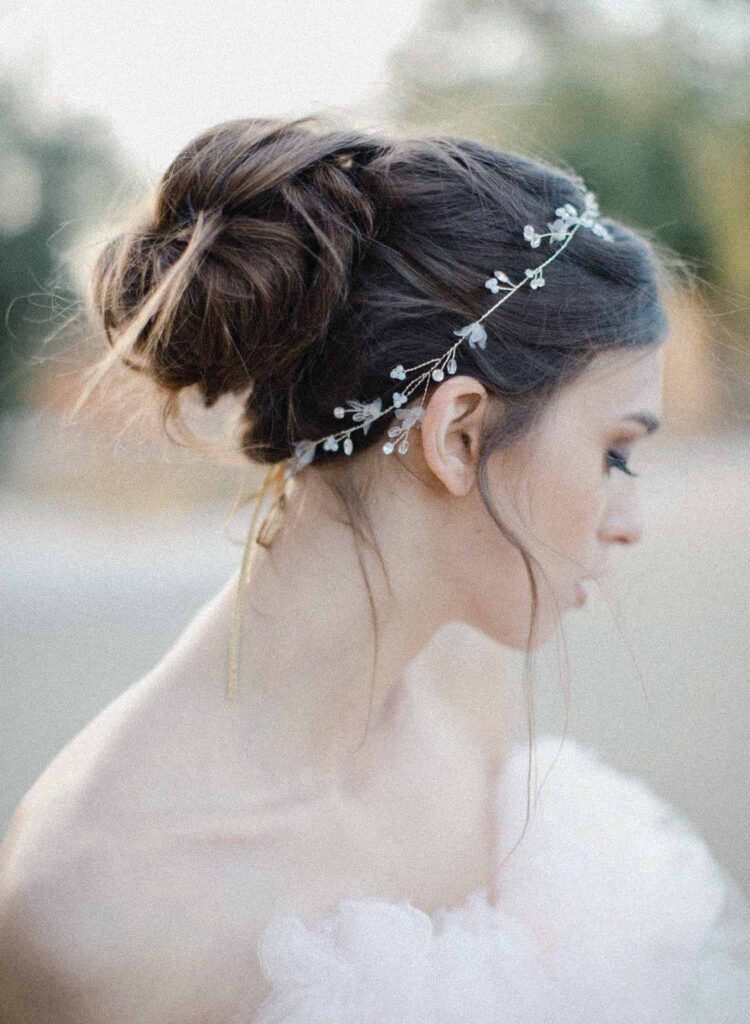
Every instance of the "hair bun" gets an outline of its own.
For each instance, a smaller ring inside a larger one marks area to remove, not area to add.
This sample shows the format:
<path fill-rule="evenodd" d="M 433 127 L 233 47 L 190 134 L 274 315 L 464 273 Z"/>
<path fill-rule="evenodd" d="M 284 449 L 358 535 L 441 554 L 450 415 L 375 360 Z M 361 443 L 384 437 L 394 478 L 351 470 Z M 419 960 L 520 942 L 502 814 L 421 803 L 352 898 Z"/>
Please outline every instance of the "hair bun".
<path fill-rule="evenodd" d="M 377 207 L 361 173 L 385 144 L 360 133 L 342 130 L 312 131 L 306 117 L 290 122 L 261 119 L 241 119 L 224 122 L 198 135 L 175 159 L 162 176 L 145 217 L 108 243 L 97 261 L 92 276 L 93 305 L 115 354 L 172 394 L 196 384 L 206 406 L 212 406 L 221 395 L 251 387 L 247 413 L 258 421 L 259 445 L 280 443 L 271 421 L 284 420 L 285 395 L 310 347 L 323 343 L 331 323 L 348 299 L 352 272 L 372 237 Z"/>

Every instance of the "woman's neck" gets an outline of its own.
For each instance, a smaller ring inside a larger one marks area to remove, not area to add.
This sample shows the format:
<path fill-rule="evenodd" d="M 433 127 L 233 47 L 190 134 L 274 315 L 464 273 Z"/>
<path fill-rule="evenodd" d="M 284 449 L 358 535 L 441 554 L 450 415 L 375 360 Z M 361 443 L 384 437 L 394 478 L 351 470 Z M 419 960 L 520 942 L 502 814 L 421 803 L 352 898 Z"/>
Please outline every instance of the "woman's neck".
<path fill-rule="evenodd" d="M 441 561 L 414 520 L 418 501 L 395 501 L 389 506 L 388 529 L 374 538 L 389 570 L 389 589 L 376 556 L 363 540 L 358 541 L 327 486 L 313 474 L 290 489 L 285 519 L 269 550 L 255 544 L 244 603 L 239 683 L 257 721 L 262 722 L 275 758 L 327 772 L 354 755 L 366 731 L 384 713 L 409 664 L 425 649 L 438 631 L 443 639 L 442 652 L 430 671 L 446 699 L 446 710 L 463 718 L 491 759 L 507 734 L 507 692 L 501 677 L 504 650 L 494 640 L 466 626 L 443 636 L 442 626 L 464 618 L 452 599 L 449 580 L 440 577 Z"/>

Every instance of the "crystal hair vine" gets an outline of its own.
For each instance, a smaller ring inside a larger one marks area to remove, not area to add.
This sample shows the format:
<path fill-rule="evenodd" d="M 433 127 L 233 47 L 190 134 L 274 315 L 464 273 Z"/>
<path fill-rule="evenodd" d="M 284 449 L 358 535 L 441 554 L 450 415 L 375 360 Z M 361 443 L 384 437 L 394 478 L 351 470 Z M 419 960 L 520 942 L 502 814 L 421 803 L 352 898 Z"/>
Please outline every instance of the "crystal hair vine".
<path fill-rule="evenodd" d="M 406 380 L 407 375 L 419 370 L 424 371 L 399 390 L 392 392 L 392 405 L 382 408 L 382 397 L 366 402 L 348 399 L 346 408 L 338 405 L 332 412 L 339 420 L 348 414 L 358 424 L 343 431 L 326 435 L 314 440 L 304 439 L 294 445 L 294 454 L 287 462 L 284 474 L 285 481 L 313 460 L 319 443 L 325 451 L 338 451 L 342 439 L 344 454 L 351 455 L 354 448 L 350 435 L 361 429 L 366 435 L 373 421 L 393 411 L 398 422 L 389 429 L 388 437 L 393 439 L 382 446 L 383 453 L 390 454 L 395 450 L 402 455 L 408 451 L 408 433 L 412 427 L 418 427 L 423 419 L 425 398 L 431 379 L 438 382 L 457 372 L 456 351 L 465 340 L 472 347 L 486 348 L 487 333 L 481 322 L 527 282 L 533 291 L 545 285 L 543 270 L 564 250 L 580 227 L 585 227 L 601 238 L 612 241 L 612 236 L 606 227 L 598 221 L 599 209 L 595 194 L 581 185 L 580 189 L 584 195 L 584 210 L 580 213 L 572 203 L 567 202 L 555 210 L 556 220 L 547 223 L 548 233 L 539 233 L 530 223 L 523 227 L 523 236 L 533 248 L 538 248 L 543 238 L 562 243 L 549 258 L 537 267 L 526 269 L 524 278 L 514 284 L 505 272 L 498 270 L 483 285 L 494 294 L 506 293 L 476 321 L 453 331 L 458 338 L 442 355 L 408 368 L 401 363 L 391 369 L 390 378 L 400 381 Z M 425 385 L 420 406 L 407 409 L 401 408 L 423 381 Z"/>

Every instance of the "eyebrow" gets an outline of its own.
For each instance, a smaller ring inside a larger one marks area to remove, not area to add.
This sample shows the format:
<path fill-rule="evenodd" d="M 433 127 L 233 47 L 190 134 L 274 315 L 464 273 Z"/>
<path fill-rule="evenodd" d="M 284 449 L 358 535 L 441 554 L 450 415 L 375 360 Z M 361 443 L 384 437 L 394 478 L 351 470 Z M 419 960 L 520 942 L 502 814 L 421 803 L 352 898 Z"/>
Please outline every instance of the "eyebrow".
<path fill-rule="evenodd" d="M 629 420 L 639 423 L 645 427 L 648 434 L 650 434 L 657 430 L 661 425 L 661 421 L 655 416 L 650 413 L 643 411 L 638 411 L 626 415 L 621 418 L 624 420 Z"/>

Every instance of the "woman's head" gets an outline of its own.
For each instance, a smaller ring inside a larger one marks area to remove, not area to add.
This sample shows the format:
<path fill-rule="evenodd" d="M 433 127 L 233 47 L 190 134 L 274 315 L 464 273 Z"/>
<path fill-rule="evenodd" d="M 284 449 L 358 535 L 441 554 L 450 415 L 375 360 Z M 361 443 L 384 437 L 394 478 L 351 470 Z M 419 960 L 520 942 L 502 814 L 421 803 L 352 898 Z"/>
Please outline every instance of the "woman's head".
<path fill-rule="evenodd" d="M 164 419 L 179 419 L 179 397 L 186 388 L 197 390 L 208 407 L 225 393 L 243 394 L 241 449 L 251 460 L 272 465 L 290 457 L 299 441 L 340 430 L 332 410 L 353 397 L 391 399 L 395 364 L 418 365 L 446 351 L 453 329 L 481 317 L 491 303 L 483 283 L 497 266 L 518 281 L 534 260 L 522 226 L 546 224 L 564 202 L 580 206 L 580 179 L 548 164 L 465 139 L 439 137 L 392 139 L 376 134 L 325 127 L 311 117 L 291 122 L 245 119 L 222 123 L 195 138 L 165 171 L 149 209 L 103 250 L 92 275 L 91 308 L 103 321 L 111 349 L 90 386 L 119 358 L 150 376 L 165 395 Z M 512 621 L 491 629 L 492 616 L 508 614 L 491 600 L 492 588 L 478 587 L 476 604 L 485 629 L 520 646 L 536 645 L 551 634 L 540 619 L 532 636 L 538 587 L 549 569 L 548 590 L 565 609 L 575 579 L 600 571 L 609 536 L 636 537 L 633 480 L 607 465 L 617 435 L 605 432 L 605 421 L 629 412 L 618 399 L 656 411 L 660 378 L 659 346 L 668 328 L 659 286 L 669 278 L 650 241 L 615 221 L 606 220 L 611 242 L 581 230 L 549 268 L 543 289 L 522 288 L 482 322 L 489 337 L 485 348 L 461 345 L 456 377 L 429 384 L 421 444 L 412 458 L 381 453 L 391 418 L 385 415 L 356 436 L 354 456 L 317 448 L 315 461 L 300 474 L 317 474 L 337 490 L 356 522 L 367 522 L 374 492 L 387 493 L 413 468 L 433 511 L 436 493 L 443 502 L 446 539 L 459 563 L 473 566 L 477 525 L 494 526 L 497 541 L 514 547 L 523 564 Z M 484 520 L 461 519 L 455 498 L 476 485 Z M 464 423 L 472 426 L 473 448 L 462 468 L 456 463 Z M 519 514 L 524 503 L 510 492 L 525 488 L 531 520 Z M 521 469 L 535 465 L 537 474 L 525 478 Z"/>

